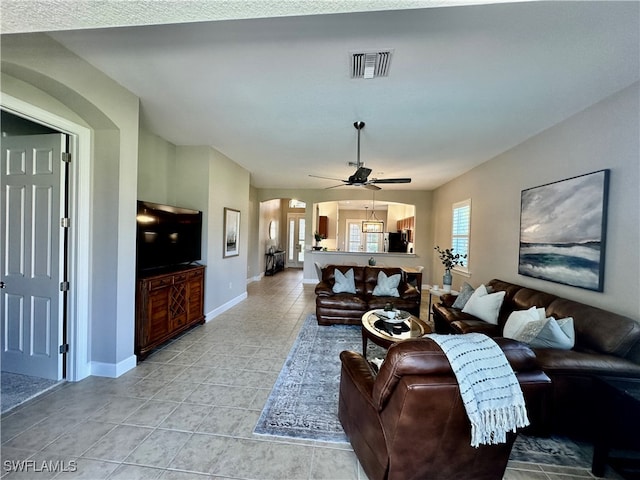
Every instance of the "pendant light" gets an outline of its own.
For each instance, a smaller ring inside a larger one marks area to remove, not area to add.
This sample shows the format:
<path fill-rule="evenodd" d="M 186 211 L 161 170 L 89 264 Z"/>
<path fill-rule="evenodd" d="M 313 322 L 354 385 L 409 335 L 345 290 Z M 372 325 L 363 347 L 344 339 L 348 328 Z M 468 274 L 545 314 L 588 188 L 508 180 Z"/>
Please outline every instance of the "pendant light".
<path fill-rule="evenodd" d="M 374 190 L 372 201 L 372 212 L 370 217 L 362 222 L 362 233 L 384 233 L 384 223 L 376 217 L 375 210 L 375 192 Z M 364 208 L 367 209 L 367 207 Z"/>

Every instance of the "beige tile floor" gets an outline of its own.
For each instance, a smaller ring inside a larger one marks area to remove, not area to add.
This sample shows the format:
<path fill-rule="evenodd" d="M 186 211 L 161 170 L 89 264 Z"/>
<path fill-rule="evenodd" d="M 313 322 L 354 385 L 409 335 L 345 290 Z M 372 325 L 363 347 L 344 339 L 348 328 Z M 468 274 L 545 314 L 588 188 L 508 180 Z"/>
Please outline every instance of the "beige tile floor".
<path fill-rule="evenodd" d="M 277 439 L 253 434 L 253 428 L 302 323 L 308 314 L 314 311 L 313 285 L 303 285 L 300 270 L 287 270 L 248 285 L 248 299 L 202 326 L 197 327 L 159 349 L 131 371 L 117 379 L 90 377 L 78 383 L 67 383 L 2 416 L 1 428 L 2 479 L 166 479 L 367 479 L 349 445 Z M 566 480 L 592 477 L 588 470 L 512 463 L 505 476 L 505 480 Z M 20 473 L 9 468 L 16 460 L 28 460 Z M 427 319 L 426 300 L 422 317 Z"/>

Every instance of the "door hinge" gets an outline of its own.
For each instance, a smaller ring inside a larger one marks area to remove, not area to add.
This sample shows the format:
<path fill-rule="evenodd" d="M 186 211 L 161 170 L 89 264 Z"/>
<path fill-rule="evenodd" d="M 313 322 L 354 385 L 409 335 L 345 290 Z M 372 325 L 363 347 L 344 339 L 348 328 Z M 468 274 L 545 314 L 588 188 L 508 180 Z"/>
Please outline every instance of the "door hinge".
<path fill-rule="evenodd" d="M 62 152 L 61 155 L 61 160 L 66 163 L 70 163 L 71 161 L 71 153 L 66 152 Z"/>
<path fill-rule="evenodd" d="M 68 217 L 65 217 L 61 218 L 61 227 L 64 228 L 69 228 L 70 226 L 70 218 Z"/>
<path fill-rule="evenodd" d="M 61 344 L 59 348 L 59 352 L 60 354 L 64 354 L 69 352 L 69 344 Z"/>
<path fill-rule="evenodd" d="M 60 283 L 60 291 L 65 292 L 69 290 L 70 286 L 70 285 L 68 281 L 64 281 Z"/>

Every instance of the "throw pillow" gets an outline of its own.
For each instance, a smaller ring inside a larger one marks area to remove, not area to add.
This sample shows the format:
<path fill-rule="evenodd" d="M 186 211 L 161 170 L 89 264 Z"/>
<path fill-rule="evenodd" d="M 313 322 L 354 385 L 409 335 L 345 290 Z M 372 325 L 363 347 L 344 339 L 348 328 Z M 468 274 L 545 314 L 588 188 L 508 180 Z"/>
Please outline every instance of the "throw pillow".
<path fill-rule="evenodd" d="M 348 293 L 355 294 L 356 292 L 354 276 L 354 272 L 351 267 L 344 275 L 339 269 L 335 269 L 334 275 L 335 277 L 335 282 L 332 289 L 334 293 Z"/>
<path fill-rule="evenodd" d="M 401 276 L 400 274 L 395 274 L 388 277 L 383 271 L 380 271 L 378 275 L 377 284 L 374 289 L 372 293 L 375 296 L 387 296 L 400 297 L 399 292 L 397 288 L 399 284 Z"/>
<path fill-rule="evenodd" d="M 573 348 L 575 343 L 575 331 L 572 317 L 568 317 L 563 319 L 557 320 L 553 317 L 549 317 L 544 326 L 535 338 L 529 342 L 530 347 L 545 348 L 551 348 L 569 350 Z"/>
<path fill-rule="evenodd" d="M 534 306 L 527 310 L 513 311 L 509 316 L 503 328 L 503 337 L 514 339 L 522 342 L 527 343 L 541 331 L 546 321 L 545 309 Z M 528 325 L 532 323 L 535 325 Z"/>
<path fill-rule="evenodd" d="M 492 324 L 498 324 L 498 317 L 503 300 L 506 292 L 502 291 L 494 293 L 488 294 L 485 285 L 480 285 L 471 296 L 464 307 L 462 311 L 478 318 Z"/>
<path fill-rule="evenodd" d="M 469 284 L 465 282 L 461 290 L 456 299 L 452 305 L 452 308 L 463 309 L 469 299 L 475 290 Z"/>

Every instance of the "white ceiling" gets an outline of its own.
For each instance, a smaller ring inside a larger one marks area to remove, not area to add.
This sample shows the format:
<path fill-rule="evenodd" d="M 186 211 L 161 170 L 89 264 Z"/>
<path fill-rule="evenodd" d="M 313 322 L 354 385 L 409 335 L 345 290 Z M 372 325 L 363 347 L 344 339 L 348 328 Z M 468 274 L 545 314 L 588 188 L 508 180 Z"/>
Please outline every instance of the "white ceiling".
<path fill-rule="evenodd" d="M 640 79 L 640 2 L 533 2 L 389 10 L 393 2 L 367 2 L 317 2 L 324 6 L 378 11 L 325 14 L 321 11 L 292 16 L 304 2 L 213 2 L 218 4 L 283 5 L 290 10 L 269 15 L 233 11 L 228 20 L 201 14 L 204 22 L 51 32 L 52 37 L 140 97 L 143 121 L 153 132 L 177 145 L 210 145 L 250 171 L 253 185 L 260 188 L 325 188 L 338 182 L 308 177 L 312 174 L 346 179 L 355 169 L 346 164 L 356 159 L 357 134 L 352 122 L 359 120 L 367 122 L 361 136 L 361 160 L 373 170 L 372 177 L 413 177 L 411 184 L 382 186 L 387 189 L 431 190 Z M 389 77 L 368 80 L 349 78 L 349 52 L 393 48 Z M 54 27 L 21 27 L 10 24 L 16 32 Z M 3 31 L 8 31 L 5 22 L 7 0 L 3 0 Z M 150 24 L 169 21 L 149 14 Z M 125 24 L 109 16 L 107 24 Z M 404 3 L 403 7 L 422 5 L 426 2 Z M 93 2 L 95 8 L 115 2 Z M 85 21 L 77 27 L 96 26 Z M 195 5 L 212 2 L 184 2 Z"/>

